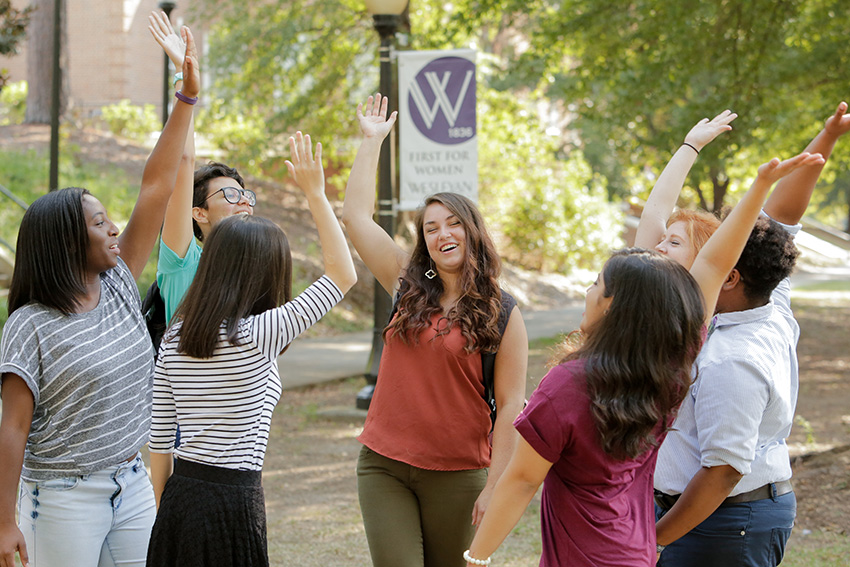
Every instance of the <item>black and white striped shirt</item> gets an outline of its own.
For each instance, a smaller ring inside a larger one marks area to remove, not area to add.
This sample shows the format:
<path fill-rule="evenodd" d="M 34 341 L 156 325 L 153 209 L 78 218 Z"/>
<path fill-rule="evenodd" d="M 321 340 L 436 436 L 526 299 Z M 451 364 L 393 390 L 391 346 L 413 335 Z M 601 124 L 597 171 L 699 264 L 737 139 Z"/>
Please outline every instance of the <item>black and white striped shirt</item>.
<path fill-rule="evenodd" d="M 23 479 L 34 482 L 69 476 L 86 475 L 117 464 L 131 457 L 147 442 L 150 424 L 151 390 L 153 370 L 153 349 L 142 315 L 138 288 L 126 265 L 119 258 L 119 266 L 100 274 L 101 294 L 97 306 L 89 312 L 66 315 L 38 303 L 30 303 L 16 310 L 5 324 L 0 351 L 0 372 L 17 374 L 25 381 L 33 395 L 35 406 L 21 474 Z"/>
<path fill-rule="evenodd" d="M 155 370 L 150 451 L 156 453 L 173 453 L 180 458 L 226 468 L 245 470 L 261 470 L 267 446 L 272 413 L 281 395 L 281 382 L 276 359 L 282 349 L 297 336 L 315 323 L 342 299 L 343 294 L 330 278 L 323 276 L 296 298 L 280 307 L 240 321 L 237 345 L 228 343 L 223 324 L 213 357 L 201 360 L 178 352 L 179 322 L 167 335 L 161 347 Z M 174 448 L 175 431 L 179 423 L 181 442 L 178 448 Z"/>

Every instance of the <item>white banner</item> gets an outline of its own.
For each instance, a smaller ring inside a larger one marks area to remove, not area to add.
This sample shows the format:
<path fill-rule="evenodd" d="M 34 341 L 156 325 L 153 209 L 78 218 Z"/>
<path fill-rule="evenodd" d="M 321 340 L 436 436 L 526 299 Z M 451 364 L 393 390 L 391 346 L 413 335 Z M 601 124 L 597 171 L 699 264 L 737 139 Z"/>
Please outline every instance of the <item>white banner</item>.
<path fill-rule="evenodd" d="M 453 192 L 461 194 L 477 202 L 478 191 L 477 152 L 475 50 L 466 49 L 447 51 L 398 51 L 400 145 L 400 171 L 399 210 L 412 210 L 418 208 L 427 196 L 439 192 Z"/>

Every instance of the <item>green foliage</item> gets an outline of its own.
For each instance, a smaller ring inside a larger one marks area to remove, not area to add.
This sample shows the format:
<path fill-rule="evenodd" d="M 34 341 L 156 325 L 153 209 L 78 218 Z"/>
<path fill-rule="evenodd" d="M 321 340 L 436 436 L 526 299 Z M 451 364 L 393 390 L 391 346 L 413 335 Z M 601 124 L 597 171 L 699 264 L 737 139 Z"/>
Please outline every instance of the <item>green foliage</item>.
<path fill-rule="evenodd" d="M 509 245 L 501 251 L 512 261 L 530 269 L 565 272 L 574 267 L 598 269 L 600 262 L 618 242 L 623 219 L 605 199 L 604 180 L 593 173 L 579 150 L 574 150 L 564 159 L 557 158 L 558 139 L 541 133 L 543 129 L 537 118 L 511 95 L 486 89 L 479 95 L 480 138 L 487 141 L 479 147 L 480 184 L 483 211 L 494 227 L 507 237 Z"/>
<path fill-rule="evenodd" d="M 728 107 L 740 114 L 733 131 L 705 149 L 692 172 L 690 200 L 712 210 L 721 206 L 728 190 L 734 190 L 757 166 L 775 155 L 787 157 L 800 151 L 847 92 L 843 74 L 850 60 L 844 41 L 850 29 L 839 0 L 800 1 L 732 0 L 721 2 L 682 2 L 678 0 L 558 0 L 460 0 L 454 3 L 458 16 L 452 25 L 474 30 L 498 19 L 511 21 L 522 40 L 512 44 L 523 46 L 505 69 L 504 82 L 542 88 L 549 98 L 562 101 L 580 137 L 585 154 L 595 171 L 605 175 L 612 195 L 644 194 L 651 184 L 646 181 L 645 168 L 658 172 L 693 124 Z"/>
<path fill-rule="evenodd" d="M 33 8 L 31 6 L 21 10 L 12 7 L 11 0 L 0 0 L 0 55 L 12 55 L 16 53 L 19 42 L 24 37 L 27 24 L 29 23 L 29 15 Z M 5 69 L 0 69 L 0 93 L 4 88 L 7 80 Z"/>
<path fill-rule="evenodd" d="M 152 104 L 146 104 L 142 106 L 132 104 L 130 100 L 124 99 L 118 103 L 101 107 L 101 116 L 110 131 L 114 134 L 138 141 L 143 141 L 153 132 L 161 130 L 161 123 Z"/>
<path fill-rule="evenodd" d="M 196 124 L 196 131 L 202 134 L 205 140 L 219 150 L 224 152 L 228 157 L 227 161 L 234 164 L 245 165 L 254 170 L 260 169 L 265 161 L 264 157 L 269 149 L 269 135 L 262 120 L 255 113 L 245 112 L 234 113 L 228 110 L 226 104 L 220 99 L 215 99 L 209 106 L 198 113 Z"/>
<path fill-rule="evenodd" d="M 61 154 L 59 170 L 60 186 L 77 186 L 86 188 L 103 203 L 111 219 L 122 231 L 130 217 L 139 191 L 138 180 L 130 180 L 121 168 L 99 166 L 95 168 L 79 162 L 71 152 Z M 0 152 L 0 182 L 25 203 L 30 203 L 47 192 L 49 181 L 49 157 L 31 150 L 24 152 L 10 151 Z M 18 229 L 24 211 L 4 196 L 0 196 L 3 203 L 0 207 L 0 237 L 15 246 Z M 156 253 L 154 253 L 138 282 L 143 293 L 155 278 L 156 262 Z"/>
<path fill-rule="evenodd" d="M 7 84 L 0 92 L 0 126 L 23 123 L 26 109 L 27 85 L 27 81 L 21 81 L 10 84 Z"/>
<path fill-rule="evenodd" d="M 273 174 L 281 171 L 286 138 L 299 128 L 324 143 L 331 183 L 344 184 L 356 147 L 341 140 L 355 138 L 357 130 L 353 109 L 378 87 L 378 34 L 359 0 L 327 0 L 245 3 L 232 0 L 205 0 L 198 9 L 198 16 L 216 22 L 208 37 L 210 46 L 207 65 L 215 70 L 214 96 L 218 99 L 209 115 L 199 120 L 199 133 L 217 132 L 211 136 L 218 147 L 229 151 L 236 161 Z M 614 214 L 606 202 L 603 179 L 589 169 L 580 150 L 563 151 L 560 141 L 541 134 L 544 127 L 536 118 L 535 104 L 547 103 L 539 91 L 530 91 L 506 73 L 515 54 L 513 20 L 488 11 L 470 28 L 458 24 L 466 15 L 465 6 L 455 8 L 438 0 L 423 0 L 411 4 L 408 31 L 403 20 L 398 38 L 402 49 L 439 49 L 474 47 L 479 51 L 479 159 L 481 208 L 496 232 L 502 232 L 509 242 L 500 249 L 511 259 L 529 267 L 564 270 L 573 265 L 598 265 L 598 261 L 618 238 Z M 522 210 L 522 220 L 512 216 Z M 232 126 L 246 127 L 238 133 Z"/>

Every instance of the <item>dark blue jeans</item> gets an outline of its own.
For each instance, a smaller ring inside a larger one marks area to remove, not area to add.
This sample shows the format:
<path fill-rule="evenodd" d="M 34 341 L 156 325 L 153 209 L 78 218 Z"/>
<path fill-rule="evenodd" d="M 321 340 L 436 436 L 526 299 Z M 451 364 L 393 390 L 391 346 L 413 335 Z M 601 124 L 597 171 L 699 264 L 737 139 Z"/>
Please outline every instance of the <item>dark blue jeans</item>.
<path fill-rule="evenodd" d="M 746 503 L 723 505 L 704 521 L 683 537 L 666 547 L 657 563 L 657 567 L 769 567 L 778 565 L 783 557 L 786 543 L 790 535 L 796 514 L 796 500 L 794 492 L 780 496 Z M 656 504 L 656 521 L 667 512 Z"/>

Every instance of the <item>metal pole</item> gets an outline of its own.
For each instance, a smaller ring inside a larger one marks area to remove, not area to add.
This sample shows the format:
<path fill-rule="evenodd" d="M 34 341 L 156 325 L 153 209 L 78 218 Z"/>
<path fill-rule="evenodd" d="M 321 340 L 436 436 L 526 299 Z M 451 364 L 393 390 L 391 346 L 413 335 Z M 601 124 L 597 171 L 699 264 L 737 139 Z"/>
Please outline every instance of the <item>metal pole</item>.
<path fill-rule="evenodd" d="M 170 61 L 167 54 L 163 54 L 163 59 L 164 63 L 163 68 L 163 81 L 162 114 L 162 123 L 164 127 L 168 119 L 169 113 L 169 104 L 170 100 L 169 91 L 169 81 L 170 77 L 169 66 Z M 170 19 L 170 14 L 176 6 L 176 2 L 161 1 L 158 6 L 166 15 L 166 17 Z"/>
<path fill-rule="evenodd" d="M 61 94 L 61 83 L 62 79 L 60 62 L 61 46 L 61 20 L 62 0 L 55 0 L 54 7 L 53 52 L 53 70 L 51 90 L 51 123 L 50 156 L 49 191 L 58 190 L 59 148 L 59 129 Z"/>
<path fill-rule="evenodd" d="M 374 286 L 374 315 L 372 345 L 366 373 L 367 386 L 358 393 L 355 407 L 368 410 L 377 379 L 378 372 L 383 346 L 382 334 L 392 308 L 392 299 L 375 279 Z M 393 207 L 392 144 L 390 135 L 382 144 L 379 160 L 377 223 L 392 237 L 395 233 L 395 213 Z M 374 25 L 381 38 L 379 53 L 380 59 L 380 93 L 384 96 L 390 96 L 389 114 L 395 108 L 396 102 L 392 96 L 393 77 L 391 56 L 393 41 L 400 18 L 396 15 L 375 14 Z"/>

